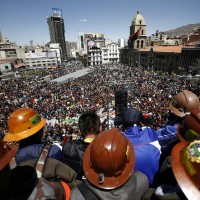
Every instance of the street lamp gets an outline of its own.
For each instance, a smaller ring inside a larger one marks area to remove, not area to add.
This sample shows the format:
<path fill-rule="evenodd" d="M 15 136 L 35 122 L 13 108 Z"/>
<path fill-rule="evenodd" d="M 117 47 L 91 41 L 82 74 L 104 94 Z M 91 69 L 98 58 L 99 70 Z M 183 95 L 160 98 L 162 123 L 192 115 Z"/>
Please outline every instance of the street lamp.
<path fill-rule="evenodd" d="M 58 69 L 59 67 L 58 54 L 59 53 L 55 50 L 56 57 L 57 63 Z"/>
<path fill-rule="evenodd" d="M 138 67 L 139 66 L 140 68 L 140 50 L 139 49 L 135 49 L 135 52 L 139 53 L 138 54 L 138 59 L 134 62 L 136 63 L 136 67 Z"/>

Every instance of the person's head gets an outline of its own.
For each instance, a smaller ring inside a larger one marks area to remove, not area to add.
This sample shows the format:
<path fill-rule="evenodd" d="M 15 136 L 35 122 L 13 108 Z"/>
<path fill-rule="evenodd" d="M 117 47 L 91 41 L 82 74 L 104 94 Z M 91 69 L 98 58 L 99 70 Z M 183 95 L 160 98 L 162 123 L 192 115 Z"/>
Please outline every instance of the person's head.
<path fill-rule="evenodd" d="M 33 143 L 39 141 L 41 141 L 43 134 L 43 127 L 45 126 L 46 120 L 39 115 L 38 112 L 30 108 L 23 107 L 16 110 L 9 116 L 8 123 L 8 131 L 5 135 L 3 139 L 6 142 L 21 141 L 20 146 L 21 144 L 22 143 Z"/>
<path fill-rule="evenodd" d="M 9 163 L 13 157 L 14 157 L 18 150 L 18 146 L 16 145 L 10 146 L 8 145 L 0 139 L 0 171 L 4 169 Z"/>
<path fill-rule="evenodd" d="M 82 113 L 79 118 L 78 121 L 78 126 L 80 131 L 83 138 L 85 138 L 86 135 L 91 134 L 98 134 L 100 131 L 101 121 L 100 123 L 100 118 L 97 114 L 96 112 L 92 111 L 87 111 L 83 113 Z"/>
<path fill-rule="evenodd" d="M 118 128 L 111 128 L 100 133 L 87 148 L 84 154 L 83 161 L 83 168 L 85 175 L 89 182 L 99 188 L 106 189 L 114 189 L 119 187 L 126 183 L 131 176 L 134 168 L 135 162 L 135 155 L 133 147 L 131 143 L 121 132 Z"/>
<path fill-rule="evenodd" d="M 169 105 L 169 110 L 175 115 L 182 118 L 183 117 L 187 114 L 188 114 L 193 110 L 198 109 L 200 105 L 199 100 L 199 99 L 193 92 L 186 90 L 184 90 L 180 92 L 174 97 L 174 99 Z"/>
<path fill-rule="evenodd" d="M 122 124 L 124 129 L 128 128 L 129 127 L 135 125 L 133 124 L 139 125 L 139 124 L 142 120 L 142 112 L 135 108 L 128 108 L 124 110 L 122 116 Z"/>
<path fill-rule="evenodd" d="M 188 115 L 185 118 L 181 123 L 179 123 L 177 130 L 179 138 L 182 141 L 190 141 L 199 138 L 200 140 L 200 109 L 195 109 Z"/>

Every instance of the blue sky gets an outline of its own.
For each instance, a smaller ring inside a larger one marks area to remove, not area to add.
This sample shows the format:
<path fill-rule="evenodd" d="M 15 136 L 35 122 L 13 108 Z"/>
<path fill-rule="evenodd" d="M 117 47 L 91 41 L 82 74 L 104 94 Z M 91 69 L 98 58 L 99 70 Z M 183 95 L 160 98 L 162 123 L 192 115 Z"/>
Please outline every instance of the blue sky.
<path fill-rule="evenodd" d="M 57 8 L 62 9 L 62 14 L 65 24 L 65 36 L 67 41 L 77 41 L 78 36 L 78 32 L 91 33 L 103 33 L 105 37 L 116 41 L 121 38 L 127 39 L 129 36 L 129 29 L 132 21 L 138 9 L 143 16 L 147 26 L 147 35 L 149 36 L 157 31 L 164 31 L 176 28 L 181 26 L 200 22 L 200 0 L 119 0 L 0 0 L 0 30 L 3 36 L 8 38 L 10 41 L 15 42 L 19 45 L 29 44 L 32 39 L 34 44 L 39 44 L 41 45 L 49 42 L 49 31 L 46 18 L 52 15 L 52 8 Z"/>

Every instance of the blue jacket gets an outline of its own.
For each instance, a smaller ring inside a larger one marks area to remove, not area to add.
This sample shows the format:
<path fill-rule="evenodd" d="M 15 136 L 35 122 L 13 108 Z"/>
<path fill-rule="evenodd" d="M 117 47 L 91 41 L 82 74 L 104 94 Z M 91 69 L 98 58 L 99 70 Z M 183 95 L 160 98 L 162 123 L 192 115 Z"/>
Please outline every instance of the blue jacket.
<path fill-rule="evenodd" d="M 158 139 L 159 142 L 161 146 L 161 150 L 164 151 L 173 143 L 178 140 L 177 129 L 178 123 L 172 125 L 168 125 L 164 127 L 157 130 L 156 132 Z"/>
<path fill-rule="evenodd" d="M 153 182 L 153 180 L 155 175 L 159 169 L 159 162 L 161 153 L 160 149 L 160 145 L 159 145 L 156 133 L 153 128 L 148 127 L 132 126 L 134 127 L 129 127 L 124 133 L 124 134 L 131 142 L 133 144 L 135 153 L 136 159 L 134 170 L 138 170 L 144 173 L 148 177 L 150 186 Z"/>
<path fill-rule="evenodd" d="M 177 133 L 177 129 L 178 123 L 176 123 L 172 125 L 168 125 L 164 127 L 157 130 L 156 133 L 158 137 L 159 144 L 161 145 L 161 150 L 162 154 L 160 160 L 160 165 L 162 165 L 162 164 L 167 157 L 171 155 L 171 152 L 174 146 L 177 142 L 179 142 L 178 134 Z"/>
<path fill-rule="evenodd" d="M 29 160 L 38 159 L 41 153 L 44 146 L 44 144 L 33 144 L 35 145 L 31 145 L 18 150 L 18 151 L 15 157 L 16 162 L 18 163 Z M 49 158 L 53 158 L 57 160 L 62 161 L 62 150 L 56 145 L 51 145 L 51 148 L 48 155 Z"/>

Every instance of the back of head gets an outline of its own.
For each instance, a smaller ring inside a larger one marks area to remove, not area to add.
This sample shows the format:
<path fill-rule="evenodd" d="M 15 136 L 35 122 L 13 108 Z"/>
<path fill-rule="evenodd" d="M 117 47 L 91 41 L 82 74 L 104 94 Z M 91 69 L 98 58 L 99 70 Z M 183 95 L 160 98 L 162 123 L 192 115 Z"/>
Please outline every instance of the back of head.
<path fill-rule="evenodd" d="M 190 91 L 186 90 L 183 90 L 175 96 L 174 101 L 169 104 L 169 108 L 175 115 L 179 117 L 183 117 L 187 114 L 191 112 L 192 110 L 197 109 L 198 109 L 200 105 L 199 103 L 199 99 L 195 94 Z"/>
<path fill-rule="evenodd" d="M 89 182 L 98 187 L 104 189 L 112 189 L 117 188 L 121 186 L 129 179 L 132 174 L 134 168 L 135 160 L 135 156 L 133 147 L 129 140 L 121 133 L 119 129 L 113 128 L 108 130 L 101 132 L 93 141 L 88 147 L 85 152 L 83 160 L 83 167 L 85 175 L 89 181 Z"/>
<path fill-rule="evenodd" d="M 93 134 L 98 134 L 99 132 L 99 128 L 101 124 L 100 119 L 100 118 L 97 114 L 96 112 L 92 111 L 87 111 L 83 113 L 82 113 L 78 120 L 78 125 L 82 136 L 85 137 L 88 133 Z"/>
<path fill-rule="evenodd" d="M 195 109 L 188 115 L 185 118 L 178 126 L 177 130 L 179 138 L 182 141 L 189 141 L 200 138 L 200 109 Z"/>
<path fill-rule="evenodd" d="M 0 141 L 0 170 L 2 170 L 11 160 L 15 155 L 17 153 L 18 147 L 19 146 L 9 146 L 1 140 Z"/>
<path fill-rule="evenodd" d="M 141 112 L 135 108 L 128 108 L 124 110 L 122 118 L 122 123 L 124 128 L 129 127 L 127 126 L 131 126 L 135 124 L 139 124 L 142 120 L 142 112 Z"/>
<path fill-rule="evenodd" d="M 24 107 L 16 110 L 11 114 L 8 120 L 8 131 L 5 135 L 3 139 L 4 141 L 8 142 L 19 141 L 25 138 L 27 138 L 36 133 L 41 129 L 43 128 L 46 122 L 46 120 L 42 118 L 41 117 L 36 111 L 30 108 L 26 108 Z"/>

